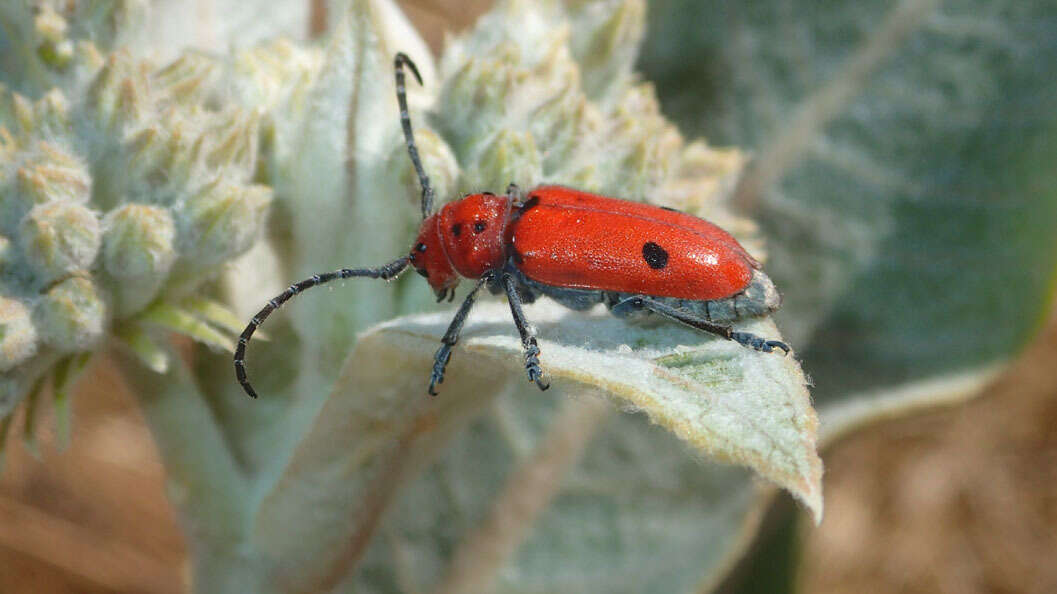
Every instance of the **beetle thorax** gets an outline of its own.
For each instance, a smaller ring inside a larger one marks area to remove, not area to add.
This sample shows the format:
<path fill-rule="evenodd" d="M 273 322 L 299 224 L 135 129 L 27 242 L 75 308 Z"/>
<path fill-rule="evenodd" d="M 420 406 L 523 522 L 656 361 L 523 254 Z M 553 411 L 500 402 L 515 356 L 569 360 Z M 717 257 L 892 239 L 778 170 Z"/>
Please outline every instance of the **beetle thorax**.
<path fill-rule="evenodd" d="M 489 194 L 473 194 L 447 205 L 436 216 L 437 232 L 446 255 L 454 269 L 461 276 L 474 279 L 479 278 L 488 271 L 502 267 L 506 257 L 505 234 L 511 211 L 511 201 L 508 197 Z"/>

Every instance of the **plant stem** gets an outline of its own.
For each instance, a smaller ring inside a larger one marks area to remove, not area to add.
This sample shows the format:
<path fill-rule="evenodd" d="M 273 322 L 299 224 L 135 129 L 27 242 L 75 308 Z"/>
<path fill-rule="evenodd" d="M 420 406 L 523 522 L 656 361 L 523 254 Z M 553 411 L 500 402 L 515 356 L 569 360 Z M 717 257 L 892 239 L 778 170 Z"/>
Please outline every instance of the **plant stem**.
<path fill-rule="evenodd" d="M 195 591 L 223 594 L 240 592 L 264 592 L 250 547 L 248 535 L 251 506 L 247 493 L 247 483 L 236 465 L 212 411 L 195 385 L 186 364 L 171 345 L 166 345 L 171 364 L 166 374 L 158 374 L 141 365 L 134 356 L 116 349 L 114 357 L 125 379 L 138 400 L 151 431 L 166 470 L 169 499 L 179 509 L 192 557 Z"/>

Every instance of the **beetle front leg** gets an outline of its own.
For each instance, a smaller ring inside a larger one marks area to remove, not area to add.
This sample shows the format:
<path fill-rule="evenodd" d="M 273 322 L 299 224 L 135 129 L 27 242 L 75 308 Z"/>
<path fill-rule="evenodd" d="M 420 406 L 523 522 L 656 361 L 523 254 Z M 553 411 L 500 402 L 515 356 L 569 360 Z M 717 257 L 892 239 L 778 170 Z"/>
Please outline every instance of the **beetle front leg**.
<path fill-rule="evenodd" d="M 541 390 L 549 389 L 549 383 L 542 380 L 543 373 L 538 358 L 540 351 L 533 330 L 529 325 L 524 315 L 520 296 L 517 290 L 517 281 L 511 273 L 503 273 L 503 284 L 514 321 L 520 335 L 525 357 L 525 367 L 530 381 L 535 382 Z"/>
<path fill-rule="evenodd" d="M 464 300 L 441 340 L 442 346 L 436 351 L 428 389 L 428 393 L 432 396 L 437 396 L 436 385 L 443 382 L 446 367 L 450 360 L 452 349 L 458 341 L 461 330 L 475 301 L 480 288 L 491 278 L 487 275 L 479 280 Z"/>

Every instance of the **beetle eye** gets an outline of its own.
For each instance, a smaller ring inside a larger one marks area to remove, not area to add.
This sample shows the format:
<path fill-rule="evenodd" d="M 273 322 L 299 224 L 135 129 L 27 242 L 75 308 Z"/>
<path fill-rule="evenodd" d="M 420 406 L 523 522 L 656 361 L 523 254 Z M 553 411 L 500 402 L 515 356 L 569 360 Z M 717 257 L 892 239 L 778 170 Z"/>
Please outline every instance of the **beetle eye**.
<path fill-rule="evenodd" d="M 415 248 L 418 252 L 425 252 L 427 248 L 426 244 L 422 243 L 418 243 Z"/>

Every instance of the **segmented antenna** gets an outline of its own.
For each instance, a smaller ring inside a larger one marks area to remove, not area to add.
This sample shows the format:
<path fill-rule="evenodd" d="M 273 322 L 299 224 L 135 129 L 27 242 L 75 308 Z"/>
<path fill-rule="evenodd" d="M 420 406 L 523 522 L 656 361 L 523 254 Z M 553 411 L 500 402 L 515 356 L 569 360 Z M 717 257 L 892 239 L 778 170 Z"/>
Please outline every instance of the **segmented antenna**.
<path fill-rule="evenodd" d="M 289 286 L 286 290 L 269 301 L 251 320 L 239 337 L 234 356 L 234 365 L 236 377 L 239 383 L 250 397 L 258 398 L 247 377 L 244 363 L 247 344 L 256 330 L 270 314 L 296 295 L 311 288 L 339 279 L 358 277 L 378 278 L 389 280 L 397 276 L 407 268 L 409 258 L 405 256 L 379 267 L 368 269 L 349 269 L 345 268 L 332 272 L 316 275 Z"/>
<path fill-rule="evenodd" d="M 397 98 L 400 110 L 401 123 L 409 155 L 417 174 L 422 191 L 421 200 L 422 218 L 427 218 L 432 211 L 434 192 L 421 161 L 415 141 L 412 129 L 406 95 L 405 78 L 403 67 L 407 65 L 420 85 L 424 83 L 413 61 L 403 52 L 395 54 L 394 62 Z"/>

